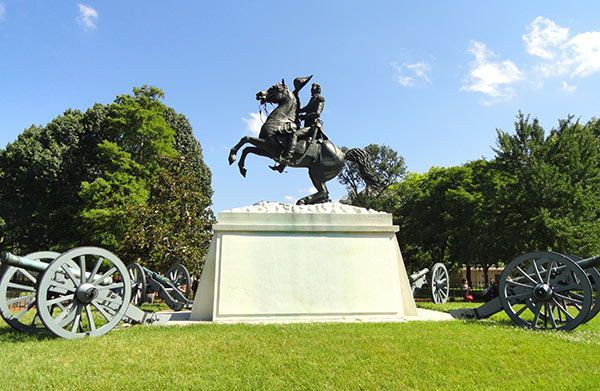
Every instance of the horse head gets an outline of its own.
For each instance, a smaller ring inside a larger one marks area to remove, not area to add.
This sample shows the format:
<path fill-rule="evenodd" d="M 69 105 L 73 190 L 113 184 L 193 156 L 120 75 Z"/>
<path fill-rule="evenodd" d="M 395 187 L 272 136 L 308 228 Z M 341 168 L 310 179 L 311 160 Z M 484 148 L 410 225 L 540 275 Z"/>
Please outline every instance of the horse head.
<path fill-rule="evenodd" d="M 256 99 L 262 104 L 268 103 L 279 104 L 288 98 L 291 92 L 285 84 L 285 82 L 282 78 L 282 82 L 277 84 L 273 85 L 266 90 L 259 91 L 256 95 Z"/>

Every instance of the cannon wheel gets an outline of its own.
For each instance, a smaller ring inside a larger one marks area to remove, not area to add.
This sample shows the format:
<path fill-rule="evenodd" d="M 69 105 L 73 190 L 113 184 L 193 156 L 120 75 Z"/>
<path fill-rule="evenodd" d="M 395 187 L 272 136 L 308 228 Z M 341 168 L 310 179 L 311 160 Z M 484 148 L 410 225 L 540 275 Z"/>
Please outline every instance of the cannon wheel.
<path fill-rule="evenodd" d="M 39 282 L 37 294 L 38 313 L 46 328 L 58 336 L 68 339 L 81 338 L 85 336 L 100 336 L 114 328 L 122 319 L 130 303 L 131 295 L 131 284 L 126 266 L 116 256 L 107 250 L 95 247 L 79 247 L 66 252 L 50 263 Z M 52 311 L 52 307 L 59 304 L 65 308 L 61 311 Z"/>
<path fill-rule="evenodd" d="M 432 269 L 431 280 L 431 284 L 432 296 L 434 303 L 439 304 L 443 304 L 447 302 L 449 295 L 449 275 L 447 269 L 444 264 L 440 263 L 435 263 Z"/>
<path fill-rule="evenodd" d="M 595 268 L 590 268 L 585 270 L 586 275 L 587 274 L 591 284 L 593 293 L 593 298 L 592 305 L 588 314 L 585 318 L 582 323 L 586 323 L 597 315 L 600 310 L 600 303 L 598 300 L 598 291 L 600 288 L 600 272 Z M 577 263 L 583 259 L 577 256 L 569 255 L 564 255 L 573 261 Z M 581 298 L 580 294 L 576 292 L 571 292 L 571 296 L 577 298 Z M 530 274 L 534 272 L 533 265 L 528 268 L 527 273 Z M 563 324 L 564 319 L 559 313 L 558 322 Z M 529 307 L 535 310 L 534 306 L 530 303 L 528 303 Z M 541 319 L 545 318 L 545 314 L 540 314 Z"/>
<path fill-rule="evenodd" d="M 593 300 L 593 294 L 591 285 L 586 274 L 577 263 L 563 255 L 550 252 L 536 252 L 523 255 L 509 263 L 500 277 L 499 288 L 499 299 L 504 310 L 513 321 L 519 325 L 537 329 L 549 329 L 572 330 L 584 321 L 590 310 Z"/>
<path fill-rule="evenodd" d="M 595 268 L 590 268 L 585 270 L 591 283 L 593 290 L 595 294 L 592 306 L 588 314 L 583 323 L 587 322 L 596 316 L 600 311 L 600 299 L 599 295 L 600 291 L 600 272 Z"/>
<path fill-rule="evenodd" d="M 0 281 L 0 314 L 5 321 L 12 327 L 17 330 L 25 332 L 33 332 L 46 329 L 37 314 L 37 311 L 30 321 L 27 315 L 31 310 L 35 311 L 36 307 L 36 288 L 39 275 L 34 272 L 30 272 L 22 268 L 13 266 L 9 266 L 5 268 Z M 24 257 L 32 260 L 48 262 L 58 257 L 61 253 L 50 251 L 41 251 L 28 254 Z M 12 291 L 9 299 L 8 289 Z"/>
<path fill-rule="evenodd" d="M 167 277 L 173 284 L 177 288 L 184 293 L 186 298 L 190 296 L 191 288 L 191 281 L 190 276 L 187 270 L 182 264 L 177 264 L 170 267 L 167 272 Z"/>
<path fill-rule="evenodd" d="M 143 304 L 146 300 L 147 283 L 145 273 L 142 267 L 137 263 L 131 263 L 127 265 L 128 272 L 131 280 L 132 288 L 131 303 L 136 306 Z"/>
<path fill-rule="evenodd" d="M 582 323 L 586 323 L 597 315 L 600 310 L 600 304 L 598 295 L 600 288 L 600 272 L 596 268 L 592 267 L 593 268 L 585 269 L 586 274 L 588 274 L 588 278 L 592 286 L 594 297 L 593 301 L 592 306 L 588 314 Z M 582 258 L 577 256 L 569 255 L 565 255 L 576 263 L 582 260 Z"/>

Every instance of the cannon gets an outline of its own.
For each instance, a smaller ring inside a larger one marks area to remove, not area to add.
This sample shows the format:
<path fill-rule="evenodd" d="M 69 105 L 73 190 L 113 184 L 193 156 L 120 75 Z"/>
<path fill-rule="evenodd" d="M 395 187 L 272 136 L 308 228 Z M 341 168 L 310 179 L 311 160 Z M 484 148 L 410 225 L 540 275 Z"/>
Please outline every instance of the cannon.
<path fill-rule="evenodd" d="M 571 330 L 593 318 L 600 310 L 600 304 L 598 300 L 598 292 L 600 281 L 600 274 L 596 268 L 600 263 L 600 256 L 584 259 L 570 255 L 565 255 L 553 252 L 531 252 L 518 257 L 507 265 L 500 277 L 498 297 L 477 308 L 466 308 L 449 311 L 453 317 L 461 319 L 480 319 L 489 317 L 503 310 L 516 324 L 533 329 L 542 329 Z"/>
<path fill-rule="evenodd" d="M 164 324 L 170 319 L 170 315 L 143 311 L 131 303 L 132 291 L 140 288 L 137 282 L 133 282 L 129 277 L 128 270 L 119 258 L 107 250 L 96 247 L 79 247 L 61 254 L 49 251 L 32 253 L 22 257 L 7 253 L 2 254 L 1 262 L 4 270 L 0 279 L 0 314 L 10 326 L 18 330 L 28 332 L 46 329 L 60 337 L 70 339 L 104 335 L 115 327 L 122 321 L 141 324 Z"/>
<path fill-rule="evenodd" d="M 137 306 L 145 302 L 148 296 L 157 293 L 172 310 L 177 311 L 184 309 L 190 309 L 192 305 L 192 301 L 188 299 L 191 289 L 191 282 L 189 274 L 187 270 L 183 265 L 179 264 L 171 266 L 167 272 L 167 277 L 152 271 L 136 263 L 132 263 L 127 266 L 130 278 L 135 286 L 132 293 L 132 303 Z"/>
<path fill-rule="evenodd" d="M 409 276 L 413 297 L 418 289 L 420 289 L 424 286 L 429 284 L 429 285 L 434 303 L 439 304 L 447 303 L 449 293 L 449 275 L 445 266 L 441 263 L 437 263 L 433 266 L 430 280 L 428 277 L 429 269 L 426 268 L 414 273 Z"/>

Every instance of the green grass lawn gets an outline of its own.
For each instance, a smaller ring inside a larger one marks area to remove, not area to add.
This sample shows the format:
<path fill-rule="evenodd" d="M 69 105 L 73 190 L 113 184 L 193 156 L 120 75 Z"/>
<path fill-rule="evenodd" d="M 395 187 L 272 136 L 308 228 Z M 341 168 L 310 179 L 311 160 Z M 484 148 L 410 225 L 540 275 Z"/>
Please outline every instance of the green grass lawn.
<path fill-rule="evenodd" d="M 199 390 L 203 389 L 288 390 L 368 390 L 375 389 L 398 390 L 587 390 L 600 389 L 600 319 L 595 319 L 571 332 L 540 332 L 516 328 L 503 313 L 488 320 L 474 321 L 384 323 L 311 323 L 276 325 L 223 325 L 209 324 L 178 327 L 135 326 L 112 331 L 103 337 L 78 340 L 64 340 L 45 333 L 30 335 L 15 332 L 2 322 L 0 329 L 0 390 Z M 463 303 L 449 303 L 443 307 L 420 302 L 421 307 L 445 310 L 467 305 Z"/>

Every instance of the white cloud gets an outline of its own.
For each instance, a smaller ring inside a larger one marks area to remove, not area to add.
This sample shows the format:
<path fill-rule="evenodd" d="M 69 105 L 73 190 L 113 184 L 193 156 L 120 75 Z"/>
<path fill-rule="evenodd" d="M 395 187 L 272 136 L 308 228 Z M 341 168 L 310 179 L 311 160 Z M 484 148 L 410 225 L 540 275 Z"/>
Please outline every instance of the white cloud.
<path fill-rule="evenodd" d="M 422 61 L 419 62 L 414 64 L 410 64 L 406 65 L 406 67 L 414 72 L 416 76 L 423 78 L 426 82 L 430 83 L 431 82 L 427 74 L 431 69 L 429 65 Z"/>
<path fill-rule="evenodd" d="M 287 201 L 289 203 L 295 203 L 297 199 L 294 197 L 289 195 L 285 195 L 287 196 L 284 196 L 285 201 Z"/>
<path fill-rule="evenodd" d="M 81 4 L 78 4 L 80 14 L 77 18 L 78 23 L 86 30 L 95 30 L 97 27 L 95 23 L 98 18 L 98 14 L 96 10 L 89 6 Z"/>
<path fill-rule="evenodd" d="M 414 86 L 417 78 L 422 78 L 426 83 L 431 83 L 428 73 L 431 71 L 431 67 L 423 61 L 418 62 L 413 64 L 409 64 L 405 63 L 401 65 L 397 63 L 393 63 L 390 65 L 394 68 L 395 72 L 394 79 L 400 84 L 405 87 L 410 87 Z"/>
<path fill-rule="evenodd" d="M 247 127 L 247 129 L 254 137 L 258 137 L 261 127 L 264 122 L 260 113 L 249 113 L 250 117 L 251 118 L 242 118 L 242 120 L 246 123 Z"/>
<path fill-rule="evenodd" d="M 576 90 L 576 86 L 572 86 L 567 83 L 564 81 L 562 81 L 562 90 L 569 93 L 573 92 Z"/>
<path fill-rule="evenodd" d="M 522 36 L 528 53 L 544 60 L 534 68 L 546 77 L 566 75 L 573 77 L 586 77 L 600 71 L 600 32 L 596 31 L 580 33 L 569 39 L 569 28 L 561 27 L 550 20 L 539 16 L 527 28 L 528 33 Z"/>
<path fill-rule="evenodd" d="M 566 56 L 573 59 L 573 68 L 571 75 L 574 76 L 586 77 L 596 72 L 600 71 L 600 32 L 596 31 L 594 32 L 588 32 L 576 35 L 566 45 Z"/>
<path fill-rule="evenodd" d="M 5 18 L 6 9 L 3 3 L 0 3 L 0 20 L 4 20 Z"/>
<path fill-rule="evenodd" d="M 568 39 L 569 29 L 567 28 L 560 27 L 550 20 L 539 16 L 528 26 L 526 28 L 528 32 L 522 36 L 527 52 L 532 55 L 538 56 L 544 59 L 550 60 L 555 58 L 558 54 L 556 49 Z"/>
<path fill-rule="evenodd" d="M 474 92 L 482 93 L 493 99 L 483 102 L 488 105 L 500 101 L 507 100 L 514 96 L 514 90 L 511 85 L 525 78 L 523 74 L 513 62 L 509 60 L 501 61 L 492 61 L 498 56 L 483 43 L 472 40 L 469 52 L 476 58 L 470 65 L 471 69 L 466 80 L 467 85 L 460 88 L 461 91 Z"/>

